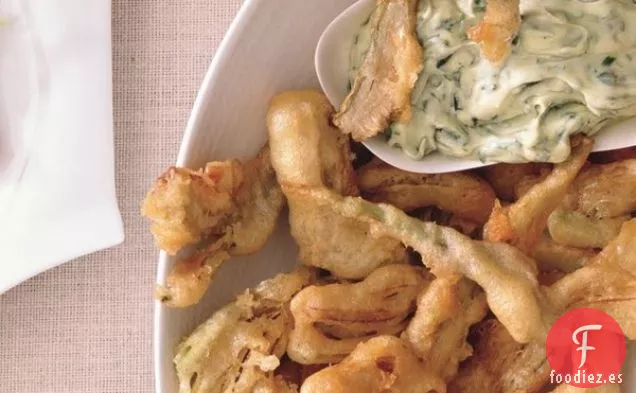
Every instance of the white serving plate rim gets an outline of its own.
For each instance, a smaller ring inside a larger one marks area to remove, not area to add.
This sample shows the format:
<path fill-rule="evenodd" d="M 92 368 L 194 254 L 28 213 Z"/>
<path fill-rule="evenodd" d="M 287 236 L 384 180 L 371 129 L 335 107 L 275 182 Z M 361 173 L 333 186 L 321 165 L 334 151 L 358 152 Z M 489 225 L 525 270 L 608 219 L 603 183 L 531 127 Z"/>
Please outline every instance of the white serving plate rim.
<path fill-rule="evenodd" d="M 193 108 L 187 123 L 176 161 L 176 166 L 185 166 L 191 151 L 191 142 L 196 132 L 211 91 L 214 87 L 220 71 L 229 60 L 228 49 L 237 43 L 241 30 L 245 28 L 247 22 L 254 14 L 256 9 L 253 5 L 261 0 L 245 0 L 234 19 L 231 23 L 214 56 L 210 65 L 207 70 L 194 102 Z M 162 377 L 162 357 L 166 355 L 161 352 L 161 341 L 164 331 L 164 327 L 161 323 L 165 308 L 159 301 L 155 300 L 153 324 L 153 362 L 155 386 L 155 392 L 160 393 L 165 393 Z M 166 252 L 160 250 L 158 262 L 156 282 L 161 283 L 165 281 L 168 270 L 169 258 Z"/>

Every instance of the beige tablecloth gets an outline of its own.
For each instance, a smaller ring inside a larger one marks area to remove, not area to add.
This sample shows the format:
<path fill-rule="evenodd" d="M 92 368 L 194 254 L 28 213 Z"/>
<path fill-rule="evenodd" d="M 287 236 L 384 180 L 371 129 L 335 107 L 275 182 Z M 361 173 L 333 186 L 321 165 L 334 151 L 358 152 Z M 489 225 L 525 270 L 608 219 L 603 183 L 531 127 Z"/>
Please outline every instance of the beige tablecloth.
<path fill-rule="evenodd" d="M 76 260 L 39 276 L 0 296 L 0 393 L 109 393 L 153 392 L 152 351 L 152 287 L 155 277 L 157 251 L 154 247 L 145 222 L 139 216 L 139 206 L 147 188 L 161 171 L 175 160 L 180 140 L 198 88 L 214 52 L 240 5 L 242 0 L 192 0 L 186 1 L 114 0 L 112 22 L 116 173 L 118 195 L 125 226 L 126 239 L 123 245 Z"/>

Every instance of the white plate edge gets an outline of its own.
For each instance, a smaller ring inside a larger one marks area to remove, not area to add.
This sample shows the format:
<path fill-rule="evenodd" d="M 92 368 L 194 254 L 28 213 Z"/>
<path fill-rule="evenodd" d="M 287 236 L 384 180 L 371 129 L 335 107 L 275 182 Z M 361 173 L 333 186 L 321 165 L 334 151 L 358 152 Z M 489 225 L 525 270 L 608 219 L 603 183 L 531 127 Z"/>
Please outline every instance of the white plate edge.
<path fill-rule="evenodd" d="M 238 31 L 246 25 L 245 21 L 252 17 L 256 11 L 257 5 L 265 0 L 245 0 L 225 34 L 207 70 L 194 102 L 193 108 L 186 125 L 177 157 L 176 165 L 181 166 L 185 165 L 192 149 L 191 142 L 199 125 L 199 119 L 203 116 L 205 105 L 208 100 L 209 92 L 213 90 L 218 74 L 229 59 L 229 49 L 237 44 Z M 166 354 L 162 352 L 161 345 L 165 331 L 162 322 L 164 315 L 165 308 L 159 301 L 155 300 L 153 322 L 153 365 L 155 388 L 155 393 L 166 393 L 162 379 L 162 364 L 165 360 Z M 161 250 L 158 258 L 156 283 L 164 283 L 167 275 L 169 260 L 168 254 Z"/>

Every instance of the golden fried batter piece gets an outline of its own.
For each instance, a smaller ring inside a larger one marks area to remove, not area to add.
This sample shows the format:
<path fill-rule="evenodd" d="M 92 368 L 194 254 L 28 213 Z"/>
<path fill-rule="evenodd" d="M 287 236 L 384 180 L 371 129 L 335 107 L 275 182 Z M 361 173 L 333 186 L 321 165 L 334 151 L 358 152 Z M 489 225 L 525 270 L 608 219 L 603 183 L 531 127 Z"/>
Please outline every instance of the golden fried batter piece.
<path fill-rule="evenodd" d="M 564 277 L 549 288 L 548 294 L 554 305 L 563 308 L 574 308 L 587 307 L 596 308 L 606 312 L 618 322 L 628 338 L 636 339 L 636 241 L 636 218 L 624 223 L 618 236 L 614 239 L 592 260 L 583 267 Z"/>
<path fill-rule="evenodd" d="M 547 174 L 551 168 L 551 164 L 533 163 L 522 163 L 518 164 L 500 163 L 499 164 L 489 165 L 479 169 L 477 171 L 490 185 L 494 190 L 498 198 L 504 201 L 513 202 L 517 199 L 517 195 L 515 191 L 518 185 L 524 178 L 532 176 L 539 176 L 544 173 Z"/>
<path fill-rule="evenodd" d="M 622 161 L 618 161 L 605 164 L 593 164 L 584 166 L 570 186 L 559 208 L 551 213 L 547 222 L 547 228 L 554 241 L 565 246 L 570 246 L 584 248 L 602 248 L 613 238 L 618 234 L 621 224 L 630 218 L 630 214 L 636 209 L 636 159 L 629 159 Z M 521 199 L 529 190 L 545 181 L 547 177 L 543 175 L 530 175 L 523 178 L 519 183 L 516 190 Z M 491 232 L 500 234 L 505 231 L 498 230 Z"/>
<path fill-rule="evenodd" d="M 361 342 L 378 335 L 396 335 L 404 330 L 408 322 L 408 318 L 415 308 L 416 298 L 430 279 L 424 271 L 420 268 L 404 264 L 379 267 L 363 281 L 356 283 L 341 283 L 319 286 L 311 286 L 304 289 L 293 298 L 290 307 L 295 323 L 294 329 L 290 333 L 287 353 L 292 360 L 302 364 L 320 364 L 337 362 L 343 359 Z"/>
<path fill-rule="evenodd" d="M 618 236 L 610 242 L 594 260 L 593 263 L 608 267 L 617 267 L 636 276 L 636 242 L 632 241 L 636 238 L 636 219 L 632 219 L 622 225 L 621 230 Z"/>
<path fill-rule="evenodd" d="M 421 220 L 433 222 L 439 225 L 450 227 L 472 238 L 475 237 L 481 236 L 481 225 L 476 223 L 473 221 L 458 216 L 452 213 L 444 211 L 434 206 L 428 206 L 430 207 L 420 208 L 407 213 L 411 216 Z"/>
<path fill-rule="evenodd" d="M 473 356 L 469 358 L 461 364 L 458 375 L 449 384 L 448 389 L 449 393 L 468 393 L 475 392 L 508 393 L 518 392 L 533 393 L 540 392 L 549 381 L 550 368 L 545 353 L 545 342 L 532 342 L 524 344 L 516 342 L 501 323 L 495 319 L 490 319 L 479 324 L 473 331 L 475 336 L 471 341 L 475 343 Z M 591 303 L 575 307 L 586 307 L 599 308 L 606 312 L 609 310 Z"/>
<path fill-rule="evenodd" d="M 167 306 L 179 308 L 186 307 L 197 303 L 203 296 L 207 290 L 217 269 L 224 263 L 229 260 L 231 256 L 227 251 L 230 247 L 230 236 L 224 236 L 224 237 L 192 255 L 177 262 L 166 279 L 164 285 L 157 285 L 155 289 L 155 298 L 159 300 Z"/>
<path fill-rule="evenodd" d="M 230 161 L 208 163 L 205 168 L 197 171 L 186 168 L 171 167 L 157 179 L 143 202 L 142 214 L 152 220 L 151 231 L 158 246 L 172 256 L 185 246 L 197 243 L 210 234 L 218 233 L 220 228 L 232 215 L 235 209 L 234 200 L 244 181 L 242 164 L 235 160 Z"/>
<path fill-rule="evenodd" d="M 472 221 L 481 226 L 486 222 L 495 200 L 495 194 L 489 184 L 478 176 L 465 172 L 460 172 L 436 174 L 423 174 L 407 172 L 391 166 L 376 159 L 359 169 L 357 173 L 358 185 L 364 198 L 375 202 L 389 203 L 407 212 L 420 208 L 430 206 L 436 206 L 441 210 L 450 212 L 460 218 Z"/>
<path fill-rule="evenodd" d="M 355 279 L 363 278 L 382 265 L 406 261 L 406 251 L 399 241 L 386 237 L 370 237 L 368 225 L 335 213 L 325 206 L 317 205 L 303 195 L 300 191 L 307 188 L 328 188 L 341 195 L 357 195 L 348 138 L 330 125 L 329 118 L 333 110 L 325 96 L 319 92 L 311 90 L 284 93 L 275 97 L 272 101 L 268 115 L 268 124 L 272 154 L 272 161 L 278 180 L 287 199 L 290 211 L 289 216 L 292 235 L 300 247 L 299 259 L 305 264 L 326 269 L 338 278 Z"/>
<path fill-rule="evenodd" d="M 533 256 L 537 263 L 539 270 L 544 273 L 556 270 L 567 273 L 571 272 L 582 267 L 598 253 L 594 249 L 582 248 L 578 248 L 564 245 L 557 243 L 548 235 L 544 234 L 536 245 L 533 251 Z"/>
<path fill-rule="evenodd" d="M 285 201 L 270 161 L 269 148 L 265 147 L 255 159 L 242 164 L 237 161 L 209 163 L 203 172 L 195 176 L 189 170 L 167 171 L 178 175 L 161 177 L 146 198 L 143 212 L 154 221 L 155 233 L 176 235 L 186 233 L 189 241 L 203 240 L 208 243 L 188 257 L 178 261 L 166 281 L 165 286 L 158 286 L 155 295 L 170 307 L 185 307 L 197 303 L 205 293 L 217 269 L 232 256 L 254 253 L 262 248 L 274 230 Z M 163 235 L 157 240 L 175 245 L 174 236 L 167 240 Z M 223 210 L 212 208 L 223 205 Z M 187 243 L 180 241 L 179 248 Z M 219 179 L 216 183 L 210 179 Z"/>
<path fill-rule="evenodd" d="M 520 12 L 519 8 L 520 4 L 520 0 L 488 0 L 484 16 L 478 24 L 467 30 L 468 39 L 479 43 L 483 54 L 490 62 L 497 64 L 501 63 L 511 51 L 511 42 L 517 33 L 521 23 Z"/>
<path fill-rule="evenodd" d="M 315 90 L 302 90 L 281 93 L 272 99 L 267 118 L 272 156 L 272 163 L 281 184 L 285 186 L 314 187 L 327 187 L 343 195 L 358 195 L 359 193 L 355 180 L 355 173 L 351 163 L 352 155 L 348 137 L 343 135 L 330 125 L 329 119 L 334 110 L 322 92 Z"/>
<path fill-rule="evenodd" d="M 573 138 L 571 156 L 564 162 L 555 166 L 553 170 L 545 179 L 528 190 L 518 201 L 503 208 L 497 201 L 490 217 L 484 228 L 484 239 L 489 241 L 510 243 L 529 255 L 543 233 L 550 215 L 563 201 L 569 187 L 585 163 L 594 143 L 590 138 Z"/>
<path fill-rule="evenodd" d="M 554 303 L 568 303 L 568 308 L 594 308 L 605 312 L 610 315 L 618 322 L 628 339 L 636 339 L 636 276 L 617 267 L 600 266 L 592 262 L 588 265 L 566 276 L 551 286 L 548 292 Z"/>
<path fill-rule="evenodd" d="M 562 271 L 554 269 L 554 270 L 539 271 L 538 279 L 539 283 L 542 287 L 549 286 L 561 279 L 567 274 Z"/>
<path fill-rule="evenodd" d="M 534 342 L 523 344 L 515 342 L 502 324 L 495 319 L 489 319 L 478 324 L 471 332 L 471 341 L 475 343 L 473 356 L 461 364 L 459 374 L 448 385 L 448 393 L 467 393 L 478 392 L 501 393 L 515 393 L 519 392 L 530 393 L 544 392 L 546 387 L 549 382 L 550 368 L 545 351 L 545 344 Z M 567 392 L 562 388 L 556 388 L 553 392 Z M 610 388 L 608 392 L 616 391 Z"/>
<path fill-rule="evenodd" d="M 271 160 L 270 149 L 268 145 L 254 159 L 249 161 L 244 165 L 245 185 L 237 195 L 237 219 L 230 226 L 232 244 L 230 250 L 231 255 L 247 255 L 252 254 L 262 249 L 275 229 L 281 212 L 286 203 L 284 195 L 277 181 L 276 176 Z"/>
<path fill-rule="evenodd" d="M 618 322 L 628 339 L 636 339 L 636 244 L 633 240 L 636 235 L 636 219 L 625 223 L 619 235 L 597 256 L 583 267 L 563 277 L 544 290 L 552 305 L 562 313 L 575 308 L 593 308 L 601 310 L 609 314 Z M 523 391 L 529 393 L 540 392 L 549 379 L 549 367 L 545 354 L 545 342 L 537 341 L 526 344 L 518 344 L 498 320 L 489 320 L 480 324 L 476 332 L 474 355 L 461 365 L 459 375 L 449 384 L 449 391 L 454 393 L 480 391 L 503 393 Z"/>
<path fill-rule="evenodd" d="M 627 214 L 636 210 L 636 159 L 629 159 L 622 161 L 611 162 L 606 164 L 593 164 L 585 166 L 579 173 L 569 188 L 561 207 L 568 211 L 576 211 L 589 217 L 599 219 L 618 217 Z M 520 198 L 531 188 L 542 181 L 546 176 L 527 176 L 521 180 L 516 190 L 516 194 Z"/>
<path fill-rule="evenodd" d="M 418 0 L 377 0 L 377 6 L 370 22 L 373 27 L 371 43 L 356 77 L 351 90 L 333 119 L 334 124 L 347 134 L 351 134 L 354 140 L 361 141 L 374 136 L 388 127 L 391 121 L 406 122 L 411 118 L 410 96 L 419 74 L 423 67 L 422 49 L 417 39 L 415 28 Z"/>
<path fill-rule="evenodd" d="M 528 175 L 521 178 L 518 182 L 514 188 L 514 193 L 516 197 L 512 201 L 512 202 L 516 201 L 520 199 L 531 189 L 536 185 L 544 181 L 552 171 L 553 167 L 551 169 L 547 169 L 536 174 L 532 175 Z"/>
<path fill-rule="evenodd" d="M 352 353 L 340 363 L 324 369 L 308 378 L 301 387 L 300 393 L 443 393 L 447 391 L 442 379 L 427 370 L 425 364 L 414 355 L 404 341 L 392 336 L 378 336 L 358 345 Z"/>
<path fill-rule="evenodd" d="M 552 239 L 561 245 L 582 248 L 603 248 L 613 239 L 617 236 L 623 223 L 632 218 L 628 215 L 609 218 L 596 218 L 587 216 L 580 212 L 557 209 L 549 216 L 547 224 L 548 231 Z"/>
<path fill-rule="evenodd" d="M 570 187 L 563 203 L 563 209 L 577 211 L 590 217 L 599 218 L 605 218 L 618 217 L 636 211 L 636 158 L 607 164 L 590 165 L 583 169 Z"/>
<path fill-rule="evenodd" d="M 448 385 L 448 393 L 461 393 L 484 392 L 492 393 L 537 392 L 546 384 L 550 369 L 545 352 L 545 345 L 534 342 L 524 344 L 516 342 L 501 323 L 495 319 L 489 319 L 480 323 L 472 329 L 470 341 L 474 343 L 474 355 L 461 364 L 459 374 Z"/>
<path fill-rule="evenodd" d="M 287 344 L 287 336 L 293 325 L 293 320 L 288 308 L 289 300 L 301 289 L 315 281 L 316 275 L 310 268 L 301 267 L 290 273 L 280 274 L 272 279 L 263 282 L 253 289 L 247 291 L 233 302 L 218 311 L 208 320 L 202 324 L 185 340 L 178 347 L 174 361 L 179 381 L 179 393 L 248 393 L 257 392 L 270 393 L 293 392 L 298 391 L 280 377 L 274 376 L 274 371 L 279 365 Z"/>
<path fill-rule="evenodd" d="M 534 261 L 517 249 L 507 244 L 475 241 L 450 228 L 419 220 L 408 216 L 402 211 L 390 205 L 372 203 L 359 198 L 343 197 L 324 189 L 302 189 L 304 197 L 316 204 L 329 208 L 336 214 L 361 221 L 368 224 L 374 236 L 388 236 L 398 239 L 421 255 L 423 262 L 436 277 L 460 274 L 477 283 L 485 291 L 490 309 L 502 322 L 518 342 L 527 342 L 533 340 L 544 340 L 555 317 L 551 306 L 539 288 L 537 280 L 538 272 Z"/>
<path fill-rule="evenodd" d="M 470 327 L 483 319 L 487 311 L 487 305 L 484 293 L 479 287 L 470 281 L 459 277 L 448 276 L 435 279 L 421 294 L 417 306 L 417 310 L 401 337 L 409 344 L 416 355 L 425 362 L 433 373 L 448 381 L 457 373 L 458 364 L 472 354 L 472 348 L 466 340 Z"/>
<path fill-rule="evenodd" d="M 291 385 L 300 387 L 305 380 L 317 372 L 329 366 L 328 364 L 304 365 L 292 360 L 286 355 L 281 358 L 280 366 L 275 371 L 275 375 L 280 376 Z"/>

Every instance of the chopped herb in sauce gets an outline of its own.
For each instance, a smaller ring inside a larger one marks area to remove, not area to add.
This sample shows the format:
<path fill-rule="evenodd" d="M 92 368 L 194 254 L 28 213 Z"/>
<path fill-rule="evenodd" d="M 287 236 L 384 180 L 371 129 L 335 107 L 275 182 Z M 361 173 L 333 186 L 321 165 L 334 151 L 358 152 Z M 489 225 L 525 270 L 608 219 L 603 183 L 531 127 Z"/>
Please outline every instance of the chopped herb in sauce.
<path fill-rule="evenodd" d="M 602 62 L 602 66 L 604 66 L 608 67 L 612 65 L 615 62 L 616 58 L 612 56 L 606 56 Z"/>
<path fill-rule="evenodd" d="M 473 12 L 484 12 L 486 7 L 486 0 L 474 0 L 473 5 Z"/>
<path fill-rule="evenodd" d="M 457 22 L 453 20 L 449 19 L 446 19 L 442 21 L 440 25 L 440 29 L 449 31 L 455 26 Z"/>
<path fill-rule="evenodd" d="M 411 158 L 420 159 L 434 150 L 450 156 L 482 159 L 486 161 L 513 162 L 539 161 L 562 162 L 569 153 L 569 136 L 580 131 L 592 135 L 600 130 L 607 121 L 636 116 L 636 22 L 636 2 L 613 0 L 596 1 L 593 5 L 582 4 L 582 0 L 528 0 L 524 2 L 521 27 L 510 43 L 515 47 L 503 64 L 493 65 L 481 55 L 480 46 L 467 39 L 466 28 L 475 25 L 486 7 L 487 0 L 428 0 L 419 2 L 417 34 L 425 54 L 424 65 L 411 97 L 413 116 L 409 122 L 392 125 L 384 134 L 389 144 L 401 148 Z M 371 26 L 365 26 L 352 53 L 354 71 L 370 44 Z M 465 6 L 472 6 L 472 12 L 464 14 Z"/>
<path fill-rule="evenodd" d="M 615 74 L 611 72 L 602 72 L 602 73 L 598 75 L 598 78 L 603 84 L 611 86 L 616 84 L 616 82 L 617 78 Z"/>

